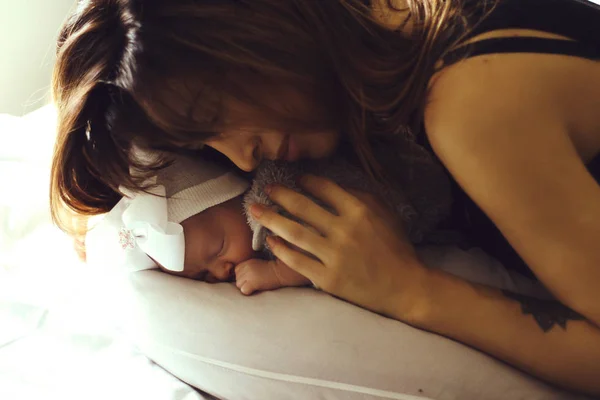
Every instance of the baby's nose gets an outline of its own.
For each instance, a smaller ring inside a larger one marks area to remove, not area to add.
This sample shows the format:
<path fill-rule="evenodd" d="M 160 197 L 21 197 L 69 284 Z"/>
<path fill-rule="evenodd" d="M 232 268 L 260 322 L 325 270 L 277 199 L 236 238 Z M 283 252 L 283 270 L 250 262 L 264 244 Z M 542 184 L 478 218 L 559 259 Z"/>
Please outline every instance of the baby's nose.
<path fill-rule="evenodd" d="M 215 278 L 216 278 L 221 282 L 231 282 L 235 280 L 235 277 L 234 268 L 233 264 L 228 262 L 229 263 L 225 263 L 218 267 L 214 273 Z"/>

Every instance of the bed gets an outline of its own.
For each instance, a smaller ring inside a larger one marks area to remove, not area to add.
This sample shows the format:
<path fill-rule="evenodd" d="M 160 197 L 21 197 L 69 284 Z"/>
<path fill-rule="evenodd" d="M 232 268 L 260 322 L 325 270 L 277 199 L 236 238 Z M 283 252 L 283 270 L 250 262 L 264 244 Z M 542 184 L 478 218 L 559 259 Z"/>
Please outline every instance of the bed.
<path fill-rule="evenodd" d="M 69 238 L 51 224 L 47 198 L 49 164 L 54 137 L 55 116 L 52 107 L 45 107 L 22 118 L 0 115 L 0 175 L 4 188 L 0 204 L 0 399 L 35 399 L 192 400 L 203 399 L 402 399 L 406 400 L 533 399 L 584 399 L 543 383 L 481 353 L 444 338 L 383 318 L 311 289 L 289 289 L 245 298 L 231 285 L 209 285 L 168 276 L 156 271 L 143 271 L 118 282 L 110 268 L 93 268 L 78 261 Z"/>
<path fill-rule="evenodd" d="M 72 249 L 70 240 L 51 223 L 47 204 L 48 168 L 53 140 L 54 112 L 49 106 L 21 118 L 0 114 L 0 176 L 4 185 L 0 202 L 0 398 L 8 400 L 43 399 L 113 399 L 198 400 L 212 398 L 187 385 L 148 359 L 115 328 L 104 307 L 106 295 L 101 288 L 98 275 L 79 261 Z"/>

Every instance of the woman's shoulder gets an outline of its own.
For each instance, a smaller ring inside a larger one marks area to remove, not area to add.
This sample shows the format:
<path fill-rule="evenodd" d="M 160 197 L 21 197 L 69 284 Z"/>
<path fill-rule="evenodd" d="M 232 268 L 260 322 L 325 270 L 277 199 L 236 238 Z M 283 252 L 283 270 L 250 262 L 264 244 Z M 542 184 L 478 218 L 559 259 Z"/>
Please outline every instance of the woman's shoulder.
<path fill-rule="evenodd" d="M 450 139 L 454 142 L 474 136 L 480 139 L 482 134 L 491 134 L 523 119 L 542 118 L 548 109 L 558 106 L 553 101 L 552 91 L 539 69 L 532 68 L 517 57 L 497 57 L 491 55 L 467 59 L 446 68 L 436 74 L 430 82 L 424 115 L 425 132 L 433 148 L 437 150 L 440 144 Z"/>
<path fill-rule="evenodd" d="M 553 124 L 558 127 L 575 127 L 573 140 L 576 147 L 584 153 L 584 147 L 589 146 L 589 136 L 597 135 L 600 124 L 595 105 L 600 97 L 600 63 L 584 59 L 559 55 L 530 53 L 516 54 L 491 54 L 468 58 L 440 70 L 430 80 L 428 96 L 424 116 L 425 130 L 432 147 L 436 148 L 436 143 L 448 140 L 456 141 L 474 136 L 480 141 L 482 136 L 499 134 L 507 129 L 528 130 L 537 123 L 546 126 Z"/>

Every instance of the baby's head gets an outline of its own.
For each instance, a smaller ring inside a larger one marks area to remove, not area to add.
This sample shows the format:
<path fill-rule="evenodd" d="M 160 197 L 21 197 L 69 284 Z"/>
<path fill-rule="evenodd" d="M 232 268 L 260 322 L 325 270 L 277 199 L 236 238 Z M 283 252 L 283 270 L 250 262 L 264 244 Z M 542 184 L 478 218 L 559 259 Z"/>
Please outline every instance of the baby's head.
<path fill-rule="evenodd" d="M 159 267 L 164 271 L 174 275 L 210 282 L 234 281 L 234 266 L 257 255 L 252 249 L 252 232 L 243 213 L 242 196 L 249 186 L 248 182 L 234 173 L 214 164 L 182 156 L 176 156 L 172 164 L 158 172 L 156 183 L 165 187 L 168 210 L 168 221 L 182 224 L 184 232 L 185 248 L 184 271 L 175 272 Z"/>
<path fill-rule="evenodd" d="M 171 272 L 174 274 L 211 283 L 235 280 L 234 269 L 237 264 L 255 257 L 256 253 L 252 249 L 252 232 L 246 221 L 242 208 L 242 197 L 238 196 L 190 217 L 181 223 L 184 230 L 185 244 L 185 251 L 184 272 Z"/>

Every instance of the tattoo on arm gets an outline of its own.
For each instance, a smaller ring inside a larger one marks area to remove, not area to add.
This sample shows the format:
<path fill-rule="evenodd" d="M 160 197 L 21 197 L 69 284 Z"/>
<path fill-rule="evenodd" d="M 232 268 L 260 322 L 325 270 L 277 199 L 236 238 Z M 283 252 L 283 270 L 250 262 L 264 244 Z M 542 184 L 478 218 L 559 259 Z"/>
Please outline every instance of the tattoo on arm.
<path fill-rule="evenodd" d="M 585 317 L 572 310 L 564 305 L 556 301 L 542 300 L 511 292 L 503 289 L 502 293 L 507 297 L 517 301 L 521 304 L 522 313 L 526 315 L 531 314 L 543 331 L 547 332 L 557 325 L 566 330 L 566 325 L 568 320 L 585 320 Z"/>

